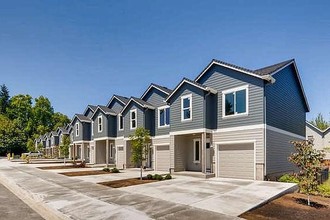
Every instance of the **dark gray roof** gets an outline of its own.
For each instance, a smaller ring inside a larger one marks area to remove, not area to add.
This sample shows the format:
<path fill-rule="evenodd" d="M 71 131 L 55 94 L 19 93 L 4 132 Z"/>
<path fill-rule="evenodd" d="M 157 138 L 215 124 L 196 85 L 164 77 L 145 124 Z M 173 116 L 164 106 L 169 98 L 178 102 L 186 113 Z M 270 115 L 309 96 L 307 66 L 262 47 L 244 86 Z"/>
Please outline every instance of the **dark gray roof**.
<path fill-rule="evenodd" d="M 58 127 L 57 132 L 59 133 L 60 130 L 62 133 L 63 134 L 69 134 L 67 130 L 63 127 Z M 66 127 L 67 127 L 67 126 L 66 125 Z"/>
<path fill-rule="evenodd" d="M 79 121 L 84 122 L 91 122 L 91 119 L 85 116 L 86 115 L 79 114 L 74 115 L 77 117 Z"/>
<path fill-rule="evenodd" d="M 150 85 L 152 85 L 158 88 L 158 89 L 162 90 L 168 94 L 172 92 L 172 90 L 166 87 L 158 85 L 158 84 L 153 83 Z"/>
<path fill-rule="evenodd" d="M 116 116 L 116 112 L 113 110 L 105 106 L 98 105 L 97 107 L 106 114 L 115 114 Z"/>
<path fill-rule="evenodd" d="M 273 73 L 285 66 L 292 62 L 293 60 L 294 62 L 294 59 L 290 59 L 290 60 L 285 61 L 265 67 L 260 69 L 254 70 L 255 73 L 262 76 L 264 75 L 268 75 Z"/>
<path fill-rule="evenodd" d="M 167 102 L 177 90 L 178 92 L 178 88 L 182 86 L 184 82 L 185 83 L 189 83 L 194 86 L 206 91 L 209 91 L 213 93 L 217 93 L 215 92 L 217 91 L 205 85 L 203 85 L 195 81 L 191 80 L 187 78 L 183 78 L 180 82 L 168 96 L 166 99 Z"/>
<path fill-rule="evenodd" d="M 133 97 L 131 97 L 131 99 L 143 106 L 149 107 L 147 106 L 153 107 L 153 105 L 139 98 Z"/>
<path fill-rule="evenodd" d="M 53 136 L 58 136 L 57 132 L 53 131 L 49 134 Z"/>
<path fill-rule="evenodd" d="M 129 98 L 123 96 L 117 95 L 113 95 L 116 97 L 124 103 L 127 104 L 129 100 Z"/>
<path fill-rule="evenodd" d="M 91 111 L 95 111 L 97 107 L 98 106 L 91 105 L 87 105 L 93 110 Z"/>
<path fill-rule="evenodd" d="M 292 59 L 275 64 L 262 68 L 254 70 L 253 70 L 235 65 L 233 64 L 218 60 L 214 59 L 203 69 L 203 70 L 195 79 L 195 81 L 197 81 L 213 63 L 219 64 L 220 65 L 224 65 L 238 70 L 254 75 L 259 76 L 263 77 L 262 76 L 271 74 L 275 72 L 279 69 L 294 61 L 294 59 Z"/>

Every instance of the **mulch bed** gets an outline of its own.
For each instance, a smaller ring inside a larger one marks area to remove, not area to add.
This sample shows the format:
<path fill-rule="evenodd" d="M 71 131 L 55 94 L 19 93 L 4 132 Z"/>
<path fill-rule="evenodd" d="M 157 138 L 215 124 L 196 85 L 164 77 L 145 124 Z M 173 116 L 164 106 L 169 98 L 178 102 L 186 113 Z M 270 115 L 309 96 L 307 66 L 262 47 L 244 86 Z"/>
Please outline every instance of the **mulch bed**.
<path fill-rule="evenodd" d="M 64 166 L 52 166 L 42 167 L 38 167 L 38 169 L 46 170 L 59 169 L 67 169 L 82 168 L 88 168 L 86 167 L 80 167 L 77 165 L 64 165 L 66 166 L 62 165 Z"/>
<path fill-rule="evenodd" d="M 303 194 L 297 193 L 292 193 L 283 196 L 264 205 L 260 207 L 253 210 L 246 212 L 238 217 L 254 220 L 275 219 L 316 219 L 321 220 L 326 219 L 330 219 L 330 198 L 327 198 L 319 196 L 310 196 L 311 206 L 307 206 L 307 196 Z"/>
<path fill-rule="evenodd" d="M 140 178 L 130 178 L 132 179 L 127 179 L 111 181 L 98 183 L 99 184 L 110 187 L 114 188 L 118 188 L 130 186 L 144 184 L 154 182 L 160 181 L 158 180 L 152 180 L 144 178 L 141 181 Z"/>
<path fill-rule="evenodd" d="M 72 177 L 73 176 L 79 176 L 94 175 L 109 174 L 111 174 L 111 172 L 107 172 L 102 170 L 92 170 L 88 171 L 83 171 L 69 172 L 59 173 L 63 175 Z"/>

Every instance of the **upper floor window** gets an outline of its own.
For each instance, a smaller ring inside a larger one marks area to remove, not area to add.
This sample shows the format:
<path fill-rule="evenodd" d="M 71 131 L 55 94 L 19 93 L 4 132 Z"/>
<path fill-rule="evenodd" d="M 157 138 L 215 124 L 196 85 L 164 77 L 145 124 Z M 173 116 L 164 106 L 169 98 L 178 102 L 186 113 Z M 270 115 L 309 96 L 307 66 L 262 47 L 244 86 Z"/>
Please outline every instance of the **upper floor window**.
<path fill-rule="evenodd" d="M 79 134 L 79 124 L 77 122 L 75 125 L 76 130 L 75 128 L 76 131 L 76 135 L 78 138 Z"/>
<path fill-rule="evenodd" d="M 192 95 L 190 94 L 181 97 L 181 121 L 191 120 L 192 118 Z"/>
<path fill-rule="evenodd" d="M 170 125 L 170 108 L 169 106 L 165 106 L 163 107 L 159 107 L 158 110 L 158 127 L 166 127 Z"/>
<path fill-rule="evenodd" d="M 241 86 L 243 87 L 239 87 L 232 89 L 227 90 L 222 92 L 222 96 L 223 102 L 222 101 L 223 107 L 223 117 L 239 115 L 244 115 L 248 114 L 248 86 Z"/>
<path fill-rule="evenodd" d="M 102 132 L 103 128 L 103 121 L 102 116 L 98 116 L 98 132 Z"/>
<path fill-rule="evenodd" d="M 134 110 L 130 110 L 130 129 L 135 129 L 137 126 L 137 109 L 132 109 Z"/>
<path fill-rule="evenodd" d="M 124 129 L 123 126 L 123 117 L 120 113 L 120 115 L 118 115 L 118 126 L 119 130 L 123 130 Z"/>

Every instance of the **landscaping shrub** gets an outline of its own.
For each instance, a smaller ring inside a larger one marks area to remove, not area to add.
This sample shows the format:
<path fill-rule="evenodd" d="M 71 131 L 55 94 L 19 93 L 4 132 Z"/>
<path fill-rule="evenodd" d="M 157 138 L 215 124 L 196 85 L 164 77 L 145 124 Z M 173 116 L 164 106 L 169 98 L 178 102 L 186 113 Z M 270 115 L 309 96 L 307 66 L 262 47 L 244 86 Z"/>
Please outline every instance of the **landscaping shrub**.
<path fill-rule="evenodd" d="M 166 180 L 172 179 L 172 176 L 169 174 L 168 174 L 163 178 Z"/>
<path fill-rule="evenodd" d="M 110 172 L 110 169 L 107 167 L 106 167 L 102 169 L 104 170 L 102 171 L 109 172 Z"/>
<path fill-rule="evenodd" d="M 326 197 L 330 197 L 330 185 L 326 183 L 322 184 L 318 186 L 318 191 L 321 195 Z"/>
<path fill-rule="evenodd" d="M 295 183 L 299 183 L 299 182 L 298 178 L 293 175 L 288 174 L 284 174 L 284 175 L 280 177 L 278 181 L 280 182 Z"/>
<path fill-rule="evenodd" d="M 157 174 L 156 173 L 153 177 L 154 180 L 159 180 L 159 181 L 163 180 L 163 177 L 161 175 Z"/>
<path fill-rule="evenodd" d="M 153 178 L 152 174 L 148 174 L 147 177 L 148 180 L 152 180 Z"/>
<path fill-rule="evenodd" d="M 111 172 L 114 173 L 120 173 L 120 171 L 115 167 L 111 169 Z"/>

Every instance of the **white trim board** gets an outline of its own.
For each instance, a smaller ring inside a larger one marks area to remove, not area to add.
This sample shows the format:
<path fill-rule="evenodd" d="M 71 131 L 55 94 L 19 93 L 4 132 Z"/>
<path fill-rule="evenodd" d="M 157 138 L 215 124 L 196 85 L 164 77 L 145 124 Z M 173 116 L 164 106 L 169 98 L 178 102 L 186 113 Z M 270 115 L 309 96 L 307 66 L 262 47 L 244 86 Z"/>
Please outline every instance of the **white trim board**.
<path fill-rule="evenodd" d="M 102 137 L 98 138 L 94 138 L 93 141 L 97 141 L 108 140 L 116 140 L 116 138 L 112 137 Z"/>
<path fill-rule="evenodd" d="M 283 130 L 269 125 L 268 126 L 267 124 L 266 129 L 279 133 L 290 136 L 304 140 L 306 139 L 306 137 L 298 135 L 299 134 L 294 134 L 294 133 Z"/>
<path fill-rule="evenodd" d="M 204 128 L 200 128 L 202 129 L 195 129 L 189 130 L 179 131 L 171 132 L 168 134 L 173 135 L 182 135 L 187 134 L 200 133 L 205 132 L 210 133 L 214 132 L 212 130 Z"/>

